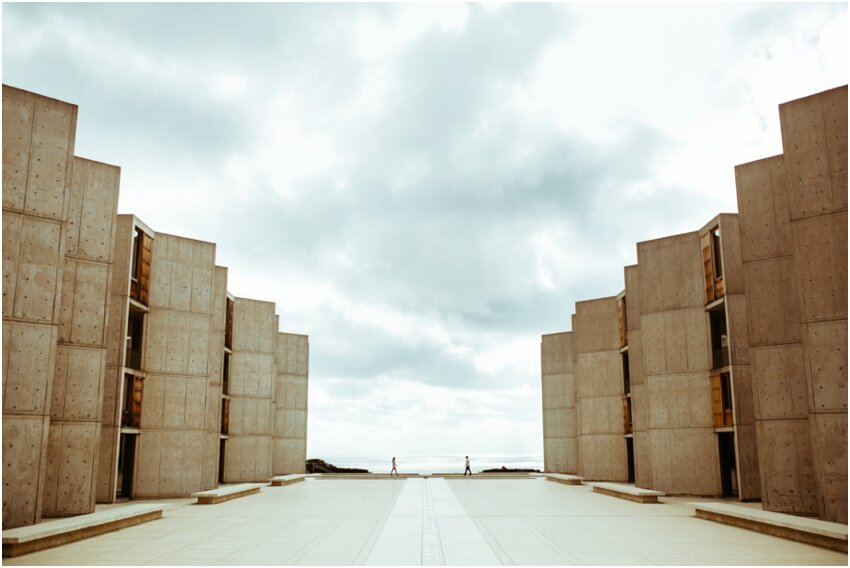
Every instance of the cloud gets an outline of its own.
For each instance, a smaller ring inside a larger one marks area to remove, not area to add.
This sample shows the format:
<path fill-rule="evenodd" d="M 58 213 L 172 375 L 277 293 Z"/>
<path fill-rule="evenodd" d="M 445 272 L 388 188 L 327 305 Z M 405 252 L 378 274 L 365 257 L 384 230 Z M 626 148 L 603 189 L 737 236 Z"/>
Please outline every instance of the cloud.
<path fill-rule="evenodd" d="M 217 242 L 217 263 L 229 266 L 229 288 L 236 295 L 276 301 L 284 330 L 311 335 L 309 453 L 333 455 L 357 442 L 363 453 L 542 452 L 539 382 L 539 334 L 568 330 L 575 301 L 617 294 L 623 288 L 623 265 L 635 263 L 635 242 L 696 229 L 720 211 L 735 211 L 734 165 L 780 152 L 777 104 L 847 82 L 847 8 L 841 5 L 618 5 L 109 4 L 4 4 L 3 81 L 80 105 L 76 153 L 122 166 L 120 211 L 135 213 L 156 230 Z"/>

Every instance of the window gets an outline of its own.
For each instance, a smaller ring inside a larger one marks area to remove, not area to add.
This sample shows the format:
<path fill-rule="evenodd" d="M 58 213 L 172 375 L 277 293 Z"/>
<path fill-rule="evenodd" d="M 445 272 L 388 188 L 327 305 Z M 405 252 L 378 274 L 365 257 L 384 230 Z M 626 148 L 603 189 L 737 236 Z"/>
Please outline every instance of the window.
<path fill-rule="evenodd" d="M 121 427 L 140 428 L 140 421 L 142 400 L 143 388 L 143 378 L 130 374 L 124 374 L 124 393 L 121 422 Z"/>
<path fill-rule="evenodd" d="M 124 366 L 131 369 L 142 370 L 142 352 L 144 329 L 144 322 L 145 316 L 144 312 L 137 310 L 131 305 L 130 308 L 128 318 Z"/>
<path fill-rule="evenodd" d="M 729 373 L 722 373 L 711 376 L 712 399 L 714 428 L 733 426 L 734 422 L 732 388 L 731 381 L 731 377 Z"/>
<path fill-rule="evenodd" d="M 718 369 L 728 366 L 730 362 L 729 357 L 729 342 L 726 319 L 725 306 L 722 305 L 717 308 L 709 311 L 711 347 L 712 351 L 712 369 Z"/>

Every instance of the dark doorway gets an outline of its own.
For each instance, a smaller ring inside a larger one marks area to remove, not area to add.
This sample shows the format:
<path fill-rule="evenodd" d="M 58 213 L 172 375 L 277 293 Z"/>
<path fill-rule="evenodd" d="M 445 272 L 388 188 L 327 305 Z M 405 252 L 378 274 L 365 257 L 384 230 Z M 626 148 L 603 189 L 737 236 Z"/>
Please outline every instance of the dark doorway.
<path fill-rule="evenodd" d="M 724 497 L 734 497 L 738 496 L 738 490 L 735 449 L 734 436 L 734 432 L 722 432 L 717 434 L 718 440 L 720 463 L 721 485 L 722 493 Z"/>
<path fill-rule="evenodd" d="M 118 462 L 118 470 L 116 496 L 118 498 L 131 498 L 133 489 L 133 479 L 136 444 L 136 440 L 137 436 L 134 434 L 122 434 L 120 438 Z"/>
<path fill-rule="evenodd" d="M 218 470 L 218 482 L 221 484 L 225 483 L 225 451 L 226 439 L 220 439 L 219 455 Z"/>
<path fill-rule="evenodd" d="M 627 459 L 628 477 L 628 482 L 633 483 L 635 480 L 634 448 L 633 442 L 633 438 L 629 437 L 626 440 Z"/>

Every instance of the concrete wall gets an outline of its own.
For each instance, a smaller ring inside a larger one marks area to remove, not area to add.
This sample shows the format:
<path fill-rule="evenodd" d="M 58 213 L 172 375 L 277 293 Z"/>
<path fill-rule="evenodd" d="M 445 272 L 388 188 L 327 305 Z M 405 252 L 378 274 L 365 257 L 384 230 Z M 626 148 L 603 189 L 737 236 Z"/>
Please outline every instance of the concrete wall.
<path fill-rule="evenodd" d="M 735 167 L 741 224 L 742 250 L 748 299 L 749 335 L 764 507 L 769 510 L 807 514 L 846 523 L 847 512 L 847 87 L 843 87 L 780 105 L 780 117 L 784 154 Z"/>
<path fill-rule="evenodd" d="M 153 241 L 150 281 L 150 309 L 146 325 L 144 365 L 146 371 L 133 493 L 133 497 L 172 497 L 185 496 L 202 488 L 202 470 L 204 447 L 206 396 L 209 380 L 209 356 L 215 258 L 215 244 L 159 233 Z"/>
<path fill-rule="evenodd" d="M 56 366 L 53 379 L 50 427 L 43 509 L 44 516 L 57 516 L 89 513 L 94 511 L 103 390 L 106 361 L 106 324 L 109 282 L 112 262 L 120 172 L 120 168 L 74 157 L 71 196 L 67 228 Z"/>
<path fill-rule="evenodd" d="M 628 355 L 632 405 L 632 416 L 635 471 L 635 483 L 636 487 L 649 488 L 652 484 L 652 448 L 649 430 L 649 404 L 644 374 L 643 347 L 642 333 L 640 327 L 640 299 L 641 293 L 639 269 L 637 265 L 624 267 L 625 293 L 627 312 L 628 346 L 627 357 Z"/>
<path fill-rule="evenodd" d="M 793 250 L 801 312 L 801 333 L 804 353 L 806 384 L 812 396 L 809 401 L 809 418 L 819 516 L 825 519 L 847 523 L 847 193 L 847 132 L 847 86 L 780 105 L 780 119 L 784 153 L 790 176 L 789 208 L 794 246 Z"/>
<path fill-rule="evenodd" d="M 52 387 L 55 368 L 69 208 L 71 190 L 77 106 L 3 85 L 3 457 L 3 526 L 7 529 L 40 521 L 46 468 Z"/>
<path fill-rule="evenodd" d="M 273 474 L 305 473 L 306 458 L 309 346 L 308 336 L 278 332 L 276 344 L 276 374 L 274 408 L 273 441 Z"/>
<path fill-rule="evenodd" d="M 705 296 L 701 250 L 697 232 L 638 243 L 637 250 L 640 290 L 639 303 L 645 392 L 647 399 L 647 431 L 651 448 L 652 472 L 651 488 L 671 494 L 720 495 L 719 460 L 717 442 L 713 428 L 709 352 L 708 317 L 705 311 Z"/>
<path fill-rule="evenodd" d="M 544 449 L 544 467 L 547 472 L 577 473 L 577 453 L 574 358 L 573 334 L 569 332 L 552 334 L 543 335 L 541 341 L 542 393 Z"/>
<path fill-rule="evenodd" d="M 624 393 L 622 359 L 620 355 L 617 304 L 616 296 L 576 303 L 573 331 L 575 344 L 575 367 L 578 449 L 578 475 L 590 480 L 625 481 L 628 477 L 623 406 Z"/>
<path fill-rule="evenodd" d="M 274 303 L 236 297 L 234 305 L 233 324 L 233 349 L 230 385 L 230 422 L 225 459 L 225 482 L 266 481 L 272 474 L 272 428 L 275 378 L 275 358 L 277 333 Z"/>

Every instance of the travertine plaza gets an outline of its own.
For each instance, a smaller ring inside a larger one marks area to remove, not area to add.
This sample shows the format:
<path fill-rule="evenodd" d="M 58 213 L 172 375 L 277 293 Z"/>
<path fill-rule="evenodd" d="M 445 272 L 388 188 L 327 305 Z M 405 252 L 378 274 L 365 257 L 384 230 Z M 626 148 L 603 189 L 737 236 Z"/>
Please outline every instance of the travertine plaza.
<path fill-rule="evenodd" d="M 609 297 L 577 302 L 569 332 L 544 335 L 541 344 L 545 461 L 546 471 L 576 474 L 586 480 L 623 482 L 670 495 L 722 497 L 743 502 L 760 502 L 762 509 L 847 524 L 847 86 L 779 105 L 783 154 L 735 167 L 739 214 L 720 214 L 692 232 L 637 243 L 637 264 L 624 268 L 625 290 Z"/>
<path fill-rule="evenodd" d="M 228 268 L 216 265 L 216 244 L 158 232 L 133 215 L 117 215 L 120 168 L 74 156 L 77 106 L 3 85 L 3 528 L 37 524 L 41 519 L 93 513 L 96 504 L 128 499 L 179 498 L 231 482 L 266 481 L 274 474 L 304 473 L 306 452 L 308 336 L 280 333 L 274 303 L 235 297 L 227 292 Z"/>

